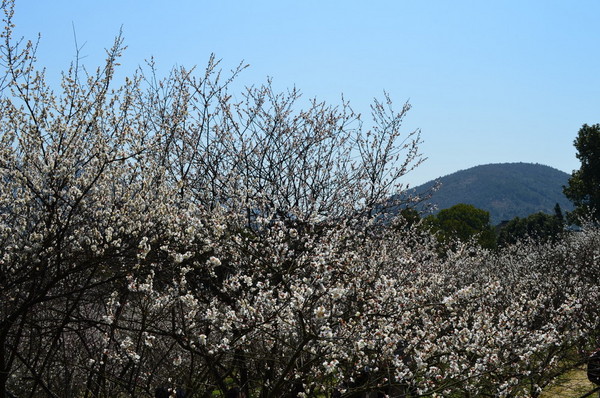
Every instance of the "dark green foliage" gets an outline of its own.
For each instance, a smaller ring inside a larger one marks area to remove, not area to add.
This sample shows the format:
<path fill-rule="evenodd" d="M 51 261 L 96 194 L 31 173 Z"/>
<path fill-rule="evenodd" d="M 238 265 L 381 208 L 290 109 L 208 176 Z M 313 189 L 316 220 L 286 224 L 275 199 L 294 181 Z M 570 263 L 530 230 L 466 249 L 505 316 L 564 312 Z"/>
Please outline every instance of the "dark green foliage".
<path fill-rule="evenodd" d="M 483 248 L 494 248 L 496 239 L 494 230 L 490 224 L 489 212 L 477 208 L 468 204 L 458 204 L 447 209 L 441 210 L 438 214 L 427 217 L 426 223 L 437 236 L 441 244 L 450 244 L 457 240 L 465 242 L 475 238 Z"/>
<path fill-rule="evenodd" d="M 554 215 L 558 222 L 564 227 L 565 220 L 563 214 L 561 206 L 559 204 L 557 202 L 554 208 Z"/>
<path fill-rule="evenodd" d="M 600 220 L 600 124 L 596 124 L 591 126 L 584 124 L 579 131 L 577 137 L 574 142 L 574 145 L 577 150 L 577 158 L 581 161 L 581 166 L 579 170 L 574 171 L 572 175 L 568 181 L 568 185 L 564 187 L 564 194 L 575 204 L 575 210 L 568 215 L 571 222 L 578 223 L 582 218 L 591 217 L 595 220 Z"/>
<path fill-rule="evenodd" d="M 418 223 L 421 219 L 420 213 L 413 208 L 405 208 L 400 210 L 399 214 L 401 222 L 399 223 L 405 228 L 409 228 L 413 226 Z"/>
<path fill-rule="evenodd" d="M 517 217 L 511 220 L 500 228 L 498 235 L 498 246 L 504 246 L 513 244 L 524 239 L 530 239 L 542 243 L 549 241 L 554 241 L 559 238 L 564 229 L 564 222 L 560 206 L 557 204 L 554 215 L 539 212 L 524 218 Z"/>
<path fill-rule="evenodd" d="M 483 165 L 460 171 L 443 177 L 438 180 L 441 185 L 440 189 L 432 194 L 431 198 L 424 202 L 424 208 L 428 205 L 434 205 L 439 209 L 445 209 L 460 203 L 467 203 L 484 210 L 489 211 L 491 224 L 496 225 L 503 221 L 518 217 L 522 218 L 534 213 L 541 212 L 552 214 L 555 204 L 559 203 L 563 209 L 569 211 L 573 209 L 572 205 L 562 192 L 562 187 L 568 182 L 569 174 L 544 165 L 524 163 L 504 163 Z M 428 192 L 435 185 L 433 181 L 415 188 L 416 193 Z"/>

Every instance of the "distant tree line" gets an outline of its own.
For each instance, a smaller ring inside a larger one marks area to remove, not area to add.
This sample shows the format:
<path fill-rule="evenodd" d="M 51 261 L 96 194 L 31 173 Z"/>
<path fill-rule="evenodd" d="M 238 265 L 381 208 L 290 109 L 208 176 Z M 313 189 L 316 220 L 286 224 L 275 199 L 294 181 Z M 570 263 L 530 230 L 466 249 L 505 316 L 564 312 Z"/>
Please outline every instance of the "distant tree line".
<path fill-rule="evenodd" d="M 419 213 L 413 209 L 402 210 L 401 215 L 412 224 L 420 222 L 422 228 L 433 233 L 436 237 L 442 249 L 454 248 L 459 242 L 473 242 L 486 249 L 494 249 L 526 240 L 537 243 L 554 242 L 559 239 L 567 226 L 567 224 L 560 205 L 557 203 L 554 209 L 554 215 L 541 212 L 535 213 L 523 218 L 517 217 L 494 226 L 490 222 L 490 216 L 489 212 L 469 204 L 460 203 L 449 208 L 441 210 L 436 214 L 426 216 L 421 220 Z"/>

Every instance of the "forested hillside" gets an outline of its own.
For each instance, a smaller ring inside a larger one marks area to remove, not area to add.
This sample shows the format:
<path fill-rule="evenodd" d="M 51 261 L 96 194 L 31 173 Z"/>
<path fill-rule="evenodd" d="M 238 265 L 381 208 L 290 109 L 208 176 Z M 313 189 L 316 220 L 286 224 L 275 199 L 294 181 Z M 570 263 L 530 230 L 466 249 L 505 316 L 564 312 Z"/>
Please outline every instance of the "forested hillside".
<path fill-rule="evenodd" d="M 566 185 L 569 177 L 567 173 L 544 165 L 527 163 L 503 163 L 482 165 L 453 173 L 415 188 L 413 192 L 420 193 L 429 192 L 437 183 L 441 184 L 439 188 L 424 205 L 435 205 L 437 210 L 448 208 L 459 203 L 465 203 L 490 212 L 491 222 L 495 225 L 505 220 L 509 220 L 515 217 L 524 217 L 537 212 L 553 213 L 557 202 L 562 209 L 570 211 L 573 207 L 562 191 L 562 186 Z"/>

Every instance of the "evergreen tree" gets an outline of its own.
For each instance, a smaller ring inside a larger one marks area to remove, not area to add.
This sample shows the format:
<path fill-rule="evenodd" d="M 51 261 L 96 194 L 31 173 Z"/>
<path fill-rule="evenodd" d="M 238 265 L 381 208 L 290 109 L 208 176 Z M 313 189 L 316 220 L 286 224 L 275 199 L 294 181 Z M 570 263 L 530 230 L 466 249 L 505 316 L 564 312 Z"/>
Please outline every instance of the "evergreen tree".
<path fill-rule="evenodd" d="M 569 220 L 574 223 L 580 223 L 582 217 L 590 217 L 595 220 L 600 220 L 600 124 L 589 125 L 584 124 L 579 131 L 577 137 L 574 142 L 574 145 L 577 150 L 577 157 L 581 163 L 580 169 L 574 171 L 568 182 L 568 186 L 564 187 L 564 193 L 575 205 L 575 210 L 568 214 Z"/>

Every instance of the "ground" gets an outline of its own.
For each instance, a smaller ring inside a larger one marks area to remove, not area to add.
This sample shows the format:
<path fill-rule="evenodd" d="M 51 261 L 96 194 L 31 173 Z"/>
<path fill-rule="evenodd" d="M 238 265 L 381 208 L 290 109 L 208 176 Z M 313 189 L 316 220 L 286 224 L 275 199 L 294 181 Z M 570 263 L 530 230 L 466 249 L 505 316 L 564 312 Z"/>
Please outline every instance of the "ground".
<path fill-rule="evenodd" d="M 573 370 L 562 377 L 553 385 L 548 388 L 542 393 L 541 398 L 551 398 L 555 397 L 566 398 L 578 398 L 593 390 L 596 386 L 590 382 L 587 378 L 585 367 Z M 597 395 L 593 393 L 592 397 L 596 397 Z"/>

